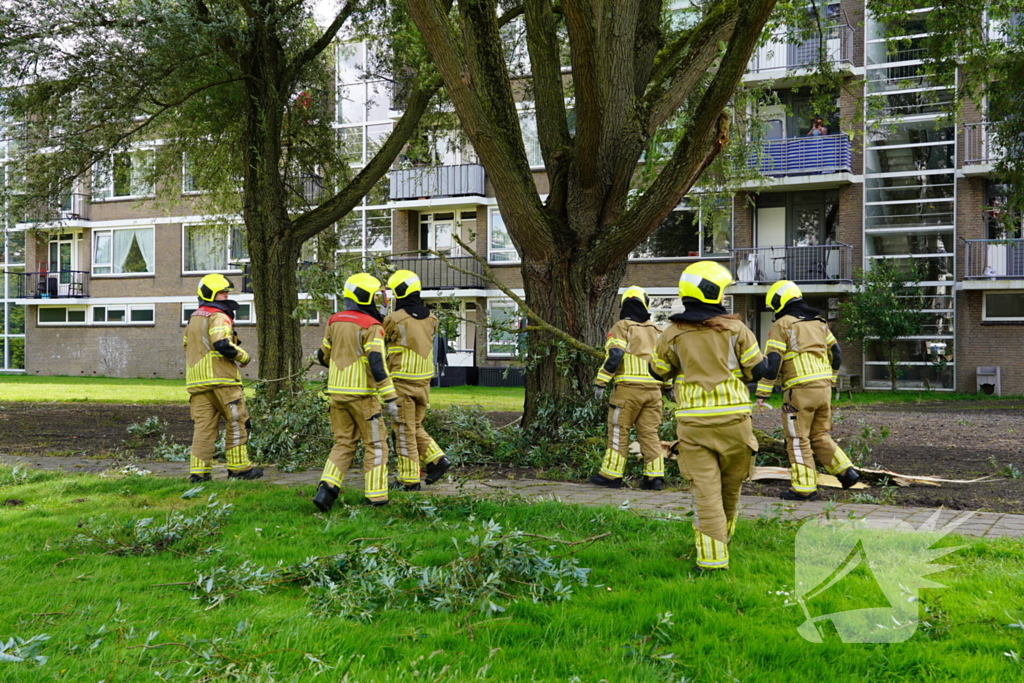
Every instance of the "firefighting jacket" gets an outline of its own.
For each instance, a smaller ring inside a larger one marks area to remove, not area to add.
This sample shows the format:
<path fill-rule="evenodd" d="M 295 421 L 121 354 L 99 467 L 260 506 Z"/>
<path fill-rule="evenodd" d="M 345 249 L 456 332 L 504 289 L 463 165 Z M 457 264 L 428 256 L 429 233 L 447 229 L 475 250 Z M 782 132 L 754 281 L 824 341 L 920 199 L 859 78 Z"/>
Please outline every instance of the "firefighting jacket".
<path fill-rule="evenodd" d="M 359 311 L 345 311 L 334 314 L 330 319 L 320 351 L 322 358 L 327 358 L 329 371 L 327 392 L 331 397 L 343 400 L 375 395 L 383 401 L 395 400 L 397 396 L 391 379 L 384 364 L 385 348 L 383 326 L 372 317 Z"/>
<path fill-rule="evenodd" d="M 652 321 L 641 323 L 628 319 L 619 319 L 607 335 L 605 360 L 594 381 L 595 386 L 603 387 L 614 380 L 615 384 L 658 387 L 663 383 L 651 376 L 649 366 L 659 333 L 659 329 Z"/>
<path fill-rule="evenodd" d="M 651 365 L 654 372 L 664 379 L 675 378 L 675 392 L 677 403 L 676 418 L 682 422 L 697 425 L 712 423 L 721 416 L 751 413 L 750 397 L 745 381 L 759 378 L 751 372 L 762 363 L 763 357 L 753 334 L 741 321 L 731 318 L 721 318 L 722 329 L 716 329 L 699 323 L 679 322 L 671 324 L 661 335 L 657 343 Z"/>
<path fill-rule="evenodd" d="M 400 309 L 386 316 L 383 323 L 387 348 L 389 372 L 394 380 L 415 383 L 428 383 L 435 373 L 434 348 L 434 339 L 438 326 L 438 319 L 431 313 L 427 318 L 417 319 L 406 310 Z"/>
<path fill-rule="evenodd" d="M 775 322 L 770 330 L 764 353 L 769 359 L 769 370 L 759 382 L 756 391 L 758 397 L 769 397 L 777 380 L 781 380 L 783 391 L 796 386 L 822 387 L 831 385 L 841 361 L 838 344 L 826 321 L 818 317 L 810 318 L 801 318 L 791 315 L 784 315 Z"/>
<path fill-rule="evenodd" d="M 183 339 L 186 358 L 186 386 L 189 394 L 197 394 L 218 386 L 238 386 L 242 384 L 238 366 L 248 364 L 251 356 L 241 347 L 231 316 L 218 307 L 209 305 L 202 305 L 190 316 Z"/>

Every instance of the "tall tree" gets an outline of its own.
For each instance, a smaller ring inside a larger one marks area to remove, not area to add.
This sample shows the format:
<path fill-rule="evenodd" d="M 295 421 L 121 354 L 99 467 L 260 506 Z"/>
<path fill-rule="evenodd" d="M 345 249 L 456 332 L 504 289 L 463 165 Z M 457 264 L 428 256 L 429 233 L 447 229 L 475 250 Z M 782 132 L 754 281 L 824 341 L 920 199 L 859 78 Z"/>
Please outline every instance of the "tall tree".
<path fill-rule="evenodd" d="M 499 5 L 499 0 L 457 0 L 450 10 L 442 0 L 408 0 L 408 7 L 439 72 L 464 129 L 491 180 L 512 240 L 520 253 L 527 304 L 549 323 L 592 345 L 599 345 L 611 315 L 630 252 L 659 226 L 730 139 L 730 119 L 727 109 L 777 0 L 709 0 L 695 3 L 694 21 L 677 21 L 664 0 L 527 0 Z M 535 419 L 541 397 L 558 400 L 591 380 L 592 364 L 582 355 L 560 362 L 558 349 L 542 334 L 530 334 L 525 423 Z M 538 195 L 523 142 L 517 105 L 524 92 L 535 108 L 538 138 L 550 189 L 545 200 Z M 499 22 L 521 12 L 529 63 L 522 77 L 512 71 Z M 637 173 L 645 153 L 650 153 L 666 127 L 672 127 L 672 149 L 652 175 Z M 570 105 L 574 110 L 575 129 L 570 123 Z"/>
<path fill-rule="evenodd" d="M 293 378 L 301 367 L 302 351 L 297 306 L 296 272 L 302 246 L 351 211 L 391 166 L 440 86 L 401 5 L 382 0 L 347 0 L 325 21 L 315 22 L 314 11 L 327 5 L 309 0 L 184 0 L 126 3 L 115 0 L 25 0 L 0 6 L 0 108 L 20 123 L 20 152 L 10 177 L 19 179 L 11 210 L 21 211 L 72 191 L 112 154 L 142 143 L 158 141 L 152 166 L 134 171 L 149 173 L 156 180 L 180 177 L 183 156 L 199 187 L 209 190 L 202 199 L 208 212 L 241 216 L 246 226 L 257 315 L 259 372 L 263 379 Z M 340 35 L 359 36 L 369 32 L 377 59 L 364 68 L 403 74 L 404 114 L 362 169 L 353 174 L 346 160 L 341 162 L 333 128 L 334 50 Z M 173 192 L 167 201 L 177 202 L 180 192 Z"/>

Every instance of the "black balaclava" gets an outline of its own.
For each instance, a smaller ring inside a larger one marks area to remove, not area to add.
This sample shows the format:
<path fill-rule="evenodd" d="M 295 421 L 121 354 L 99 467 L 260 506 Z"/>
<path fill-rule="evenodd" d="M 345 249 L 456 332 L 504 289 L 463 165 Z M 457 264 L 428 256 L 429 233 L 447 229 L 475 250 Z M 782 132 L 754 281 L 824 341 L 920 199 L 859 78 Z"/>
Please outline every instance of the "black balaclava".
<path fill-rule="evenodd" d="M 239 303 L 230 299 L 220 300 L 216 300 L 211 302 L 200 299 L 200 305 L 203 306 L 215 308 L 225 313 L 233 320 L 235 319 L 237 311 L 239 307 Z"/>
<path fill-rule="evenodd" d="M 774 319 L 778 320 L 783 317 L 789 315 L 796 317 L 803 320 L 809 320 L 820 316 L 820 311 L 809 306 L 806 303 L 802 298 L 797 298 L 790 301 L 775 315 Z"/>
<path fill-rule="evenodd" d="M 620 319 L 628 319 L 635 322 L 644 323 L 650 320 L 650 314 L 648 309 L 641 299 L 634 297 L 630 297 L 623 302 L 620 313 Z"/>
<path fill-rule="evenodd" d="M 372 302 L 369 304 L 363 305 L 351 299 L 346 297 L 344 301 L 344 310 L 349 311 L 358 311 L 366 314 L 372 317 L 378 322 L 383 322 L 383 318 L 376 306 L 374 306 Z"/>
<path fill-rule="evenodd" d="M 404 310 L 416 319 L 425 319 L 429 316 L 430 312 L 429 308 L 423 303 L 420 292 L 413 292 L 401 298 L 396 298 L 395 310 Z"/>
<path fill-rule="evenodd" d="M 720 304 L 714 304 L 706 303 L 691 297 L 683 297 L 682 301 L 685 311 L 672 315 L 669 320 L 676 323 L 683 322 L 698 323 L 722 315 L 727 315 L 728 311 Z"/>

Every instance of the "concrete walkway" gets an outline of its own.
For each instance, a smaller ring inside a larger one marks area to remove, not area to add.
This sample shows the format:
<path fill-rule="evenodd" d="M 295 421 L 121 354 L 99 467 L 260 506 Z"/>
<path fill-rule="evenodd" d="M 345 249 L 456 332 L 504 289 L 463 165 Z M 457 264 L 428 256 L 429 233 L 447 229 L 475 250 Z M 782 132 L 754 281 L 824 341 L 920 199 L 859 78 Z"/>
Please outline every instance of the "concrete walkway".
<path fill-rule="evenodd" d="M 656 511 L 663 514 L 684 515 L 693 509 L 693 495 L 687 492 L 654 492 L 626 488 L 615 490 L 584 484 L 535 480 L 490 479 L 480 480 L 445 481 L 422 489 L 428 495 L 445 495 L 516 496 L 593 506 L 627 506 L 631 509 Z M 850 517 L 902 521 L 916 527 L 931 517 L 936 509 L 862 504 L 831 503 L 827 501 L 795 502 L 756 496 L 741 496 L 740 512 L 741 518 L 754 519 L 763 517 L 796 520 L 828 513 L 832 518 L 841 519 Z M 1024 515 L 977 512 L 955 530 L 957 534 L 987 538 L 1024 537 Z M 123 466 L 108 459 L 40 456 L 8 456 L 0 454 L 0 464 L 29 466 L 38 469 L 88 473 L 97 473 Z M 263 480 L 282 485 L 317 485 L 320 472 L 315 470 L 287 474 L 268 466 Z M 159 461 L 132 461 L 136 467 L 150 471 L 153 475 L 185 478 L 187 463 Z M 942 509 L 937 521 L 939 526 L 964 514 L 960 511 Z M 351 472 L 344 485 L 361 491 L 361 473 Z M 214 479 L 226 478 L 226 472 L 221 464 L 215 467 Z"/>

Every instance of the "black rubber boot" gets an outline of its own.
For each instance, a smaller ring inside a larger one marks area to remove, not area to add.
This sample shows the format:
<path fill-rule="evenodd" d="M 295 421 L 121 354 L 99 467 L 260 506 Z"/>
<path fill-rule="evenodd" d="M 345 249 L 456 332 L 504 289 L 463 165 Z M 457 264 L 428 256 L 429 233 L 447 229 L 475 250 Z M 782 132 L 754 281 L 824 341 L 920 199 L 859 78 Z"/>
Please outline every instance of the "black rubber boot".
<path fill-rule="evenodd" d="M 664 477 L 650 477 L 644 476 L 639 487 L 643 490 L 649 490 L 662 491 L 664 488 Z"/>
<path fill-rule="evenodd" d="M 843 489 L 850 489 L 860 480 L 860 476 L 854 467 L 851 466 L 841 474 L 837 476 L 837 477 L 842 485 Z"/>
<path fill-rule="evenodd" d="M 604 487 L 618 489 L 623 487 L 623 478 L 609 479 L 599 474 L 595 474 L 590 477 L 588 481 L 593 484 Z"/>
<path fill-rule="evenodd" d="M 818 492 L 816 491 L 806 495 L 798 493 L 790 489 L 788 489 L 780 494 L 780 498 L 784 500 L 797 501 L 813 501 L 818 499 Z"/>
<path fill-rule="evenodd" d="M 228 479 L 255 480 L 261 478 L 264 473 L 262 468 L 254 467 L 247 470 L 239 472 L 228 471 Z"/>
<path fill-rule="evenodd" d="M 382 500 L 376 501 L 372 500 L 368 499 L 364 499 L 364 504 L 369 506 L 376 507 L 383 507 L 388 505 L 390 501 L 388 500 Z"/>
<path fill-rule="evenodd" d="M 212 481 L 212 475 L 208 473 L 203 475 L 191 474 L 189 479 L 189 483 L 196 483 L 207 482 Z"/>
<path fill-rule="evenodd" d="M 329 512 L 336 500 L 340 492 L 340 488 L 329 485 L 325 482 L 321 481 L 316 494 L 313 500 L 314 505 L 322 512 Z"/>
<path fill-rule="evenodd" d="M 425 483 L 429 485 L 433 484 L 441 479 L 446 472 L 451 468 L 452 463 L 445 455 L 434 462 L 427 465 L 425 469 Z"/>
<path fill-rule="evenodd" d="M 418 482 L 414 484 L 406 484 L 399 480 L 395 480 L 389 484 L 389 490 L 397 490 L 413 492 L 421 490 L 421 484 Z"/>

